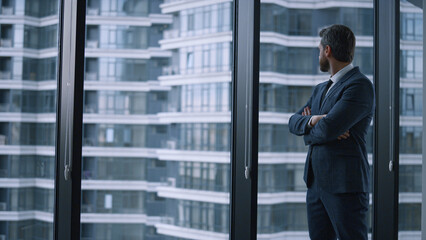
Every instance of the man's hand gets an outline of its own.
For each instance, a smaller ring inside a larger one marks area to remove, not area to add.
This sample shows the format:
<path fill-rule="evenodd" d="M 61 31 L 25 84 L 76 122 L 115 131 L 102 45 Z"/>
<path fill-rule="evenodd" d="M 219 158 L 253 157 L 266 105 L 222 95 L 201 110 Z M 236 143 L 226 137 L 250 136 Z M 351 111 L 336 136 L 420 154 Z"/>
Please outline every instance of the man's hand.
<path fill-rule="evenodd" d="M 350 136 L 349 130 L 346 131 L 346 132 L 341 135 L 336 139 L 340 140 L 343 140 L 349 138 Z"/>
<path fill-rule="evenodd" d="M 326 114 L 322 115 L 313 115 L 309 123 L 311 127 L 315 126 L 322 118 L 326 116 Z M 350 137 L 350 133 L 348 129 L 346 132 L 341 135 L 336 139 L 340 140 L 344 140 L 349 138 Z M 302 116 L 310 116 L 311 114 L 311 110 L 309 107 L 305 107 L 303 113 L 302 111 Z"/>
<path fill-rule="evenodd" d="M 323 115 L 314 115 L 312 116 L 310 121 L 309 123 L 310 127 L 314 127 L 319 121 L 321 119 L 327 115 L 325 114 Z M 311 110 L 308 106 L 306 108 L 305 106 L 303 113 L 302 111 L 302 116 L 310 116 L 311 114 Z"/>
<path fill-rule="evenodd" d="M 311 110 L 308 106 L 304 108 L 304 112 L 302 112 L 302 116 L 307 116 L 311 115 Z"/>
<path fill-rule="evenodd" d="M 310 122 L 310 124 L 313 128 L 322 118 L 326 117 L 326 114 L 322 115 L 313 115 Z"/>

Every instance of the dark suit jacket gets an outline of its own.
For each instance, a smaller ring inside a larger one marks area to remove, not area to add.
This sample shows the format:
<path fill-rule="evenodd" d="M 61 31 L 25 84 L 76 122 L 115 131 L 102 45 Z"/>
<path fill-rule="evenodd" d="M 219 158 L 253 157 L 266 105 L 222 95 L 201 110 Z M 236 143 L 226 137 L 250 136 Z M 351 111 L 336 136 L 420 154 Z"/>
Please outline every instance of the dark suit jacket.
<path fill-rule="evenodd" d="M 366 146 L 366 135 L 373 116 L 375 104 L 374 90 L 371 81 L 359 71 L 359 67 L 355 67 L 347 73 L 332 87 L 320 106 L 320 99 L 327 83 L 322 83 L 316 86 L 307 104 L 291 117 L 289 121 L 289 129 L 291 133 L 304 136 L 305 145 L 310 145 L 305 165 L 304 180 L 309 188 L 312 181 L 312 172 L 316 181 L 323 190 L 332 193 L 359 192 L 368 192 L 370 174 Z M 328 114 L 322 119 L 311 129 L 307 125 L 311 116 L 301 116 L 305 106 L 310 106 L 312 115 Z M 343 140 L 336 139 L 348 129 L 351 137 Z"/>

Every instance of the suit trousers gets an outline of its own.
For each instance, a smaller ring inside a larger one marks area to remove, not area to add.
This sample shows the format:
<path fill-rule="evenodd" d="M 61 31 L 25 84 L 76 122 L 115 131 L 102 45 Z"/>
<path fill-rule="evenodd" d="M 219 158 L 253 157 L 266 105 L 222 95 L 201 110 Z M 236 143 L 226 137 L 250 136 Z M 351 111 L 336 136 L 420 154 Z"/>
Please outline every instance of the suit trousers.
<path fill-rule="evenodd" d="M 330 193 L 322 190 L 313 176 L 313 183 L 308 189 L 306 198 L 308 221 L 309 235 L 312 240 L 333 240 L 337 239 L 342 240 L 367 240 L 368 238 L 367 216 L 369 207 L 369 194 L 365 192 L 343 193 Z"/>

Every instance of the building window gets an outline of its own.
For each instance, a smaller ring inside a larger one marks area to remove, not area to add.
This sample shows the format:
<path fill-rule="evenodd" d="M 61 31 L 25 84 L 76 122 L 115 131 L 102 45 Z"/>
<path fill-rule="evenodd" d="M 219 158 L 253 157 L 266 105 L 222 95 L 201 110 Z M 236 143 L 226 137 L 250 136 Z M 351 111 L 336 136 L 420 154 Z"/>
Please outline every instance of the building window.
<path fill-rule="evenodd" d="M 423 56 L 422 51 L 406 50 L 402 50 L 401 53 L 401 70 L 400 75 L 401 73 L 401 78 L 408 78 L 421 79 L 423 75 Z"/>
<path fill-rule="evenodd" d="M 189 52 L 188 54 L 187 52 L 186 61 L 186 68 L 188 72 L 188 73 L 192 73 L 194 69 L 194 54 L 193 52 Z"/>
<path fill-rule="evenodd" d="M 188 14 L 187 19 L 187 27 L 188 31 L 194 31 L 195 29 L 194 14 Z"/>
<path fill-rule="evenodd" d="M 423 27 L 422 14 L 420 13 L 401 13 L 401 39 L 404 40 L 410 40 L 421 41 L 423 38 Z"/>

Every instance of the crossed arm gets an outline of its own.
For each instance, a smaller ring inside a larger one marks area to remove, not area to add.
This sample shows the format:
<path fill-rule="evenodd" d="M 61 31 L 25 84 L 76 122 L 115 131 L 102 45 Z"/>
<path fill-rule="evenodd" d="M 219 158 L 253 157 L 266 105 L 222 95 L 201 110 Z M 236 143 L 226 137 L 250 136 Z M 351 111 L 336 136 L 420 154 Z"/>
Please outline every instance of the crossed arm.
<path fill-rule="evenodd" d="M 360 79 L 352 82 L 344 91 L 341 97 L 334 105 L 326 115 L 311 115 L 310 106 L 311 106 L 312 96 L 306 105 L 290 118 L 289 125 L 290 132 L 295 134 L 304 136 L 305 144 L 310 145 L 317 144 L 321 144 L 339 139 L 346 139 L 350 136 L 348 130 L 371 113 L 374 106 L 374 91 L 371 83 L 366 79 Z M 308 127 L 309 122 L 310 122 L 310 126 Z"/>
<path fill-rule="evenodd" d="M 312 116 L 308 124 L 311 126 L 309 127 L 314 127 L 322 118 L 326 117 L 326 114 L 322 115 L 312 115 Z M 350 133 L 348 129 L 346 132 L 345 132 L 341 135 L 336 138 L 339 140 L 341 140 L 346 139 L 350 137 Z M 306 106 L 303 111 L 302 114 L 302 116 L 311 116 L 311 110 L 309 106 Z"/>

